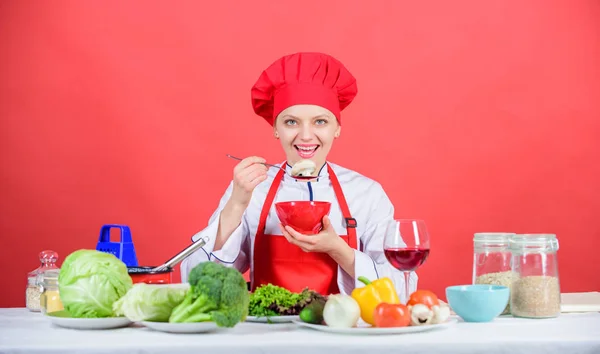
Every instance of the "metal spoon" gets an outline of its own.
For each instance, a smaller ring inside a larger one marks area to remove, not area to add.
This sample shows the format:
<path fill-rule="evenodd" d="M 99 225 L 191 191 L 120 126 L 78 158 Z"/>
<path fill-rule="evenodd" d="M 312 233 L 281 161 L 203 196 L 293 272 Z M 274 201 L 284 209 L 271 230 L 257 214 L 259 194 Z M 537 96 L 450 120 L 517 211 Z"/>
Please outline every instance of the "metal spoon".
<path fill-rule="evenodd" d="M 295 179 L 304 181 L 313 180 L 318 178 L 318 176 L 295 176 L 288 173 L 288 175 Z M 274 167 L 282 170 L 287 173 L 286 169 L 280 166 L 275 165 L 266 163 L 263 163 L 265 166 Z M 243 159 L 227 154 L 227 157 L 231 158 L 235 160 L 242 161 Z"/>
<path fill-rule="evenodd" d="M 202 247 L 208 242 L 209 238 L 205 235 L 204 237 L 190 245 L 163 264 L 152 269 L 153 272 L 157 272 L 165 270 L 171 268 L 181 262 L 195 251 L 201 247 Z"/>

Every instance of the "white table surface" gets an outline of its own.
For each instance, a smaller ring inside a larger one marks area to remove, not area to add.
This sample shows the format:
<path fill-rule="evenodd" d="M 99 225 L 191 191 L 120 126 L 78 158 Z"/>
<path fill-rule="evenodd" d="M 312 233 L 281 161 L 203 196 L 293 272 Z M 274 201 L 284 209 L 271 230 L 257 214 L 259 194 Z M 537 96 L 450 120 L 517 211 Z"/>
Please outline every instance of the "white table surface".
<path fill-rule="evenodd" d="M 326 333 L 299 327 L 293 324 L 276 324 L 242 323 L 232 329 L 204 334 L 171 334 L 153 331 L 144 327 L 133 326 L 120 329 L 88 331 L 57 328 L 39 313 L 32 313 L 24 309 L 0 309 L 0 353 L 117 353 L 228 353 L 309 353 L 314 354 L 391 352 L 404 354 L 419 353 L 566 353 L 571 354 L 600 353 L 600 313 L 585 313 L 563 314 L 556 319 L 533 320 L 501 317 L 490 323 L 466 323 L 461 321 L 447 328 L 428 332 L 397 335 L 349 335 Z"/>

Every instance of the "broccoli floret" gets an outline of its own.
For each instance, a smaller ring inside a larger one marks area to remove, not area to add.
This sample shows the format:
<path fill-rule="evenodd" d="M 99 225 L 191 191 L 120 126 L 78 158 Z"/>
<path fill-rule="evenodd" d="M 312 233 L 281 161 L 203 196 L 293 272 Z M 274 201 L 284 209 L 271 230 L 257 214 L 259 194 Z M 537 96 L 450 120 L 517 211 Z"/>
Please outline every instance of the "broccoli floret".
<path fill-rule="evenodd" d="M 169 322 L 199 322 L 214 321 L 219 327 L 233 327 L 239 322 L 244 321 L 248 314 L 249 297 L 246 282 L 241 273 L 234 268 L 230 268 L 214 262 L 203 262 L 194 267 L 190 273 L 189 278 L 190 288 L 183 302 L 173 309 Z"/>

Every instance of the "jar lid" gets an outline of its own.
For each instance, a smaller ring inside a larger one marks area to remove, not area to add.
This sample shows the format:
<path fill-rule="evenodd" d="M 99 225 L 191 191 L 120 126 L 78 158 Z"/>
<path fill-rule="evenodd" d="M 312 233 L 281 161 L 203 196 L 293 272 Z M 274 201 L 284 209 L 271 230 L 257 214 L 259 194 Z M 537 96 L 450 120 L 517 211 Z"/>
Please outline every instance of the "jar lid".
<path fill-rule="evenodd" d="M 530 249 L 534 249 L 555 251 L 559 249 L 558 239 L 555 234 L 517 234 L 511 238 L 510 242 L 510 246 L 511 250 L 520 250 L 524 248 Z"/>
<path fill-rule="evenodd" d="M 56 263 L 58 259 L 58 255 L 55 251 L 49 250 L 44 250 L 39 253 L 38 256 L 41 265 L 39 267 L 28 273 L 28 278 L 34 278 L 38 276 L 42 272 L 48 269 L 57 269 Z"/>
<path fill-rule="evenodd" d="M 39 253 L 39 257 L 40 261 L 42 264 L 55 263 L 58 259 L 58 253 L 54 251 L 50 250 L 44 250 Z"/>
<path fill-rule="evenodd" d="M 511 238 L 515 235 L 515 233 L 501 232 L 479 232 L 474 234 L 474 239 L 473 239 L 475 243 L 496 244 L 507 244 Z"/>

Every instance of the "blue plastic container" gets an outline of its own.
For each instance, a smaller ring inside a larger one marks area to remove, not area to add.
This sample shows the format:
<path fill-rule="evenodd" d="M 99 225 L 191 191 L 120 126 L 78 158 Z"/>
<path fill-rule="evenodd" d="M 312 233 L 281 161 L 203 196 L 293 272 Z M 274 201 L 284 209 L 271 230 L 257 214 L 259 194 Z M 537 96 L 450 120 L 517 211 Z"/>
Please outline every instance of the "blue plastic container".
<path fill-rule="evenodd" d="M 125 263 L 127 267 L 136 267 L 138 264 L 134 245 L 129 227 L 124 225 L 108 224 L 101 227 L 99 239 L 95 250 L 112 254 Z M 110 242 L 110 232 L 111 228 L 116 228 L 120 229 L 120 242 Z"/>
<path fill-rule="evenodd" d="M 446 296 L 451 309 L 466 322 L 489 322 L 500 315 L 504 310 L 510 299 L 510 290 L 507 286 L 477 284 L 479 285 L 465 285 L 451 286 L 446 289 Z"/>

